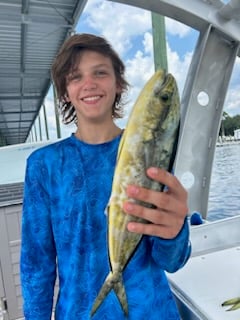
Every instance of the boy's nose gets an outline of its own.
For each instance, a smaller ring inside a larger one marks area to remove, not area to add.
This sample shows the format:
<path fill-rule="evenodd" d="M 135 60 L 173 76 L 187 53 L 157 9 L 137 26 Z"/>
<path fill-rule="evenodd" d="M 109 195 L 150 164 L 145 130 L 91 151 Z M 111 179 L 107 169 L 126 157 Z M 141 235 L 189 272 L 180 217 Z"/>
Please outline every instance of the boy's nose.
<path fill-rule="evenodd" d="M 84 80 L 83 85 L 83 89 L 85 90 L 89 90 L 96 89 L 97 85 L 93 78 L 91 77 L 85 77 Z"/>

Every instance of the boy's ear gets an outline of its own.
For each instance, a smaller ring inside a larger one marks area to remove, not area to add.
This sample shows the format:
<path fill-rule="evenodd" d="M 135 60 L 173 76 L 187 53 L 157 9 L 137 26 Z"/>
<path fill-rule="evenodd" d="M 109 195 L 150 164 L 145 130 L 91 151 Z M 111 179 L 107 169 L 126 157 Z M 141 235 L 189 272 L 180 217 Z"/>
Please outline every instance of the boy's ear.
<path fill-rule="evenodd" d="M 66 102 L 70 102 L 70 100 L 67 93 L 65 93 L 64 98 L 64 99 Z"/>
<path fill-rule="evenodd" d="M 122 93 L 122 89 L 121 84 L 120 86 L 117 82 L 116 89 L 117 94 L 121 94 Z"/>

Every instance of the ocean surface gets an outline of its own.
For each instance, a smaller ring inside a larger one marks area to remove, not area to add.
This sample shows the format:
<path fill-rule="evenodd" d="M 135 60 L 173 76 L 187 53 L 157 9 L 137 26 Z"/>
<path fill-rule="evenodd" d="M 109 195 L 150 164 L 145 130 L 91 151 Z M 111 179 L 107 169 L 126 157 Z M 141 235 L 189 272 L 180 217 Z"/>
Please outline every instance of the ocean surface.
<path fill-rule="evenodd" d="M 208 211 L 207 220 L 212 221 L 238 215 L 240 214 L 240 143 L 233 143 L 220 146 L 216 148 L 214 161 L 211 180 L 209 199 Z"/>

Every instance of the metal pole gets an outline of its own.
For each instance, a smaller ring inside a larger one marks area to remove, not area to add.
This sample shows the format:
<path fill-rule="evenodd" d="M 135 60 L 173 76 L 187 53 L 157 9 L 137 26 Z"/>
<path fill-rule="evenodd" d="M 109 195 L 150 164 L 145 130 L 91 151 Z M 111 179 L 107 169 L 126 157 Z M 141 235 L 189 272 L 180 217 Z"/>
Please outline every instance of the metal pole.
<path fill-rule="evenodd" d="M 55 87 L 53 85 L 54 100 L 55 112 L 56 126 L 57 134 L 57 138 L 61 138 L 61 131 L 59 117 L 57 105 L 57 96 Z"/>
<path fill-rule="evenodd" d="M 153 42 L 154 56 L 155 70 L 160 69 L 165 69 L 167 72 L 168 70 L 167 54 L 166 43 L 165 20 L 164 16 L 162 16 L 154 12 L 152 12 L 152 30 Z"/>
<path fill-rule="evenodd" d="M 44 117 L 45 128 L 46 136 L 47 140 L 49 140 L 49 135 L 48 126 L 46 112 L 46 108 L 45 103 L 43 103 L 43 107 Z"/>
<path fill-rule="evenodd" d="M 40 141 L 42 141 L 42 133 L 41 124 L 40 111 L 38 117 L 39 131 Z"/>
<path fill-rule="evenodd" d="M 34 122 L 34 127 L 35 137 L 35 141 L 39 140 L 37 138 L 37 132 L 35 123 Z"/>
<path fill-rule="evenodd" d="M 30 142 L 31 142 L 35 141 L 33 139 L 33 132 L 31 128 L 30 135 Z"/>

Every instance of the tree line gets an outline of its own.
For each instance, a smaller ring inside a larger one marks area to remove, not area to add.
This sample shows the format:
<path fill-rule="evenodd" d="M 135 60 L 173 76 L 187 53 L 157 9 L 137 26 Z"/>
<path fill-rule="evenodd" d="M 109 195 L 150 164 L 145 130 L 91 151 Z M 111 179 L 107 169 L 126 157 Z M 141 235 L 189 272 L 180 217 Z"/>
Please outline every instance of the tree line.
<path fill-rule="evenodd" d="M 234 130 L 239 129 L 240 129 L 240 115 L 238 115 L 231 117 L 228 113 L 224 111 L 223 114 L 220 128 L 219 133 L 220 136 L 234 136 Z"/>

